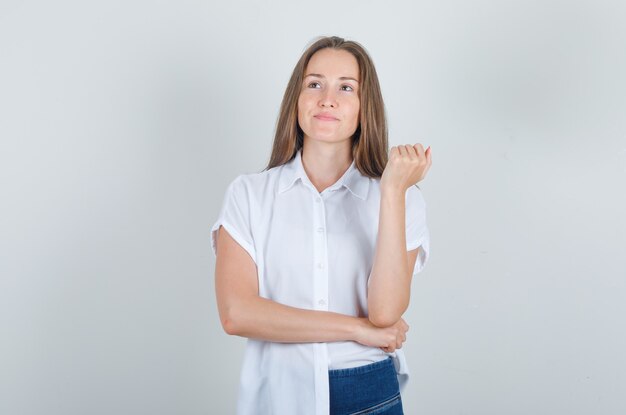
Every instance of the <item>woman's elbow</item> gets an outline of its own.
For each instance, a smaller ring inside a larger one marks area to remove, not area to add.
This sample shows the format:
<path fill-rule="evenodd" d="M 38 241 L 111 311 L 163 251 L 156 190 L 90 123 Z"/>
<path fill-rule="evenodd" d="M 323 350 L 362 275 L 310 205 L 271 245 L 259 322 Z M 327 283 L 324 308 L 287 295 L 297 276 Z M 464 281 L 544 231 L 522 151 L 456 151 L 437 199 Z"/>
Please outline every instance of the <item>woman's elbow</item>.
<path fill-rule="evenodd" d="M 224 318 L 220 321 L 222 322 L 222 327 L 225 333 L 229 335 L 237 335 L 239 331 L 238 327 L 235 321 L 229 318 Z"/>
<path fill-rule="evenodd" d="M 396 313 L 386 311 L 388 312 L 370 312 L 368 316 L 369 321 L 376 327 L 383 328 L 392 326 L 401 318 L 401 314 Z"/>
<path fill-rule="evenodd" d="M 222 313 L 220 317 L 222 327 L 225 333 L 229 335 L 241 335 L 241 325 L 240 320 L 234 311 L 232 306 L 230 307 Z"/>

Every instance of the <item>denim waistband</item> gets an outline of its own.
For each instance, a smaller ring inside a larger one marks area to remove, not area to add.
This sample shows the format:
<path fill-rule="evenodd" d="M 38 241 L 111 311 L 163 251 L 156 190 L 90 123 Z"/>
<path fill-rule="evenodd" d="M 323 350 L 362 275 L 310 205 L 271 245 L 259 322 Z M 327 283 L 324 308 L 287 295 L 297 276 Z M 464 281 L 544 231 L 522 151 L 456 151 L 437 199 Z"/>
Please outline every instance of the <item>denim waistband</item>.
<path fill-rule="evenodd" d="M 362 374 L 374 371 L 388 369 L 390 366 L 395 372 L 395 368 L 391 357 L 389 357 L 380 361 L 365 365 L 351 368 L 335 369 L 329 370 L 329 377 L 333 378 L 350 376 L 358 374 Z"/>

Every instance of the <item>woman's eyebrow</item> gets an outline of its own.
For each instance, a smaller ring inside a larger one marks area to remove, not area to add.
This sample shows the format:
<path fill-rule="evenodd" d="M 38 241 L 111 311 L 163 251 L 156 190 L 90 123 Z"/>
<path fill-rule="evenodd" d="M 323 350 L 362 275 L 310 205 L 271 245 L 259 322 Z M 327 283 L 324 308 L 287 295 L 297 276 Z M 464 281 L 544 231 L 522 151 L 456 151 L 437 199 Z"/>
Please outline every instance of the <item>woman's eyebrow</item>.
<path fill-rule="evenodd" d="M 325 78 L 325 76 L 320 74 L 312 73 L 309 74 L 304 77 L 306 78 L 312 76 L 314 77 Z M 350 80 L 354 81 L 358 83 L 359 81 L 351 77 L 339 77 L 340 80 Z"/>

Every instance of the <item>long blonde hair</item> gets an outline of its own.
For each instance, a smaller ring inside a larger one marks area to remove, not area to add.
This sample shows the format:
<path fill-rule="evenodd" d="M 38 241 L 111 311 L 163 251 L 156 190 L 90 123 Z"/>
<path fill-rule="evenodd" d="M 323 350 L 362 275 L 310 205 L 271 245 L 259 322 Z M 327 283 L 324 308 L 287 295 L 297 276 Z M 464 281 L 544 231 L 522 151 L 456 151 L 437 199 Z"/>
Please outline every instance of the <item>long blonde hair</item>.
<path fill-rule="evenodd" d="M 266 170 L 289 162 L 303 146 L 304 134 L 298 123 L 298 102 L 305 70 L 310 59 L 318 51 L 325 48 L 332 48 L 338 50 L 344 50 L 352 54 L 356 59 L 359 67 L 360 83 L 360 105 L 359 124 L 352 138 L 352 153 L 356 168 L 364 175 L 371 177 L 381 177 L 388 160 L 388 134 L 385 109 L 377 74 L 373 62 L 364 47 L 355 41 L 347 41 L 340 37 L 318 37 L 304 52 L 295 66 L 284 94 L 277 123 L 271 156 Z"/>

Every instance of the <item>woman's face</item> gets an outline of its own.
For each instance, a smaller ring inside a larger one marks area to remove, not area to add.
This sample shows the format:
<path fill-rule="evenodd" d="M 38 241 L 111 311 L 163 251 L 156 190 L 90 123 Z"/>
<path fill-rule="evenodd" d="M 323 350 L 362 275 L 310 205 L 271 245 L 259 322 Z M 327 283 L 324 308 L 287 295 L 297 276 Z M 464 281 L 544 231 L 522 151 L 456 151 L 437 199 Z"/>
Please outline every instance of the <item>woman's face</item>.
<path fill-rule="evenodd" d="M 312 56 L 306 68 L 298 102 L 298 121 L 306 140 L 310 139 L 331 142 L 350 140 L 358 127 L 360 106 L 359 69 L 356 58 L 347 51 L 326 48 L 318 51 Z"/>

